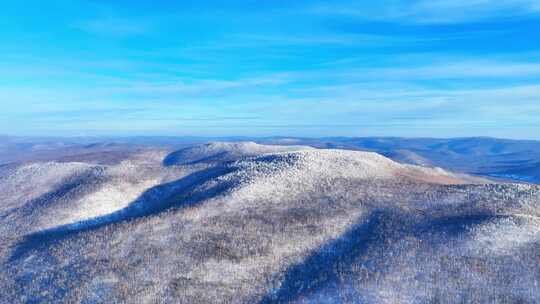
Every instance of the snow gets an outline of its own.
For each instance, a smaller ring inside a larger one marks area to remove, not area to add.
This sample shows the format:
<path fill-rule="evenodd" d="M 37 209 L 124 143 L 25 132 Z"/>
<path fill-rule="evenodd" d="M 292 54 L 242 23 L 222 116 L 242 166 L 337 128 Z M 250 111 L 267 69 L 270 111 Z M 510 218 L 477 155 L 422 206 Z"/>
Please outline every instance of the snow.
<path fill-rule="evenodd" d="M 530 185 L 494 184 L 472 184 L 480 180 L 438 169 L 399 164 L 376 153 L 286 146 L 271 146 L 244 143 L 215 143 L 187 148 L 167 155 L 162 151 L 146 151 L 116 165 L 96 166 L 78 163 L 43 163 L 4 168 L 0 176 L 0 199 L 10 201 L 10 208 L 0 209 L 5 246 L 0 249 L 0 288 L 6 291 L 0 299 L 15 303 L 23 294 L 28 302 L 104 302 L 245 303 L 310 303 L 323 301 L 330 303 L 416 303 L 457 301 L 481 303 L 522 301 L 531 303 L 540 296 L 540 288 L 534 276 L 539 272 L 537 247 L 540 237 L 539 187 Z"/>
<path fill-rule="evenodd" d="M 523 248 L 533 244 L 540 240 L 540 217 L 516 214 L 478 226 L 472 232 L 472 236 L 467 249 L 481 255 L 512 255 L 519 251 Z"/>
<path fill-rule="evenodd" d="M 259 155 L 267 153 L 273 153 L 287 151 L 292 151 L 309 149 L 313 149 L 313 148 L 302 146 L 284 146 L 262 145 L 251 142 L 215 142 L 213 143 L 191 147 L 184 149 L 172 154 L 172 155 L 164 161 L 170 165 L 182 165 L 200 163 L 229 161 L 238 159 L 242 157 Z"/>
<path fill-rule="evenodd" d="M 9 208 L 18 207 L 28 201 L 34 199 L 43 194 L 61 185 L 66 179 L 75 174 L 79 174 L 93 167 L 83 163 L 70 163 L 68 164 L 51 162 L 45 163 L 32 163 L 19 166 L 13 167 L 0 171 L 0 191 L 3 200 L 0 208 L 5 210 Z"/>

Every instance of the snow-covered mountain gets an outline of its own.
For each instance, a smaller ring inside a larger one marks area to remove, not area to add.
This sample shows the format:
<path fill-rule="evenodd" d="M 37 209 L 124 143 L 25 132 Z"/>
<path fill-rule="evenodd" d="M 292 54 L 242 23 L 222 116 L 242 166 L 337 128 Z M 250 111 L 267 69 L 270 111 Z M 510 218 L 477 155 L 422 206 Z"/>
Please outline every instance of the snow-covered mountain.
<path fill-rule="evenodd" d="M 40 162 L 3 165 L 0 171 L 0 302 L 127 303 L 494 303 L 535 302 L 540 296 L 540 207 L 540 186 L 504 184 L 439 169 L 400 164 L 373 152 L 316 149 L 302 146 L 270 146 L 251 143 L 213 143 L 189 147 L 171 153 L 157 149 L 146 149 L 111 164 L 88 162 Z"/>

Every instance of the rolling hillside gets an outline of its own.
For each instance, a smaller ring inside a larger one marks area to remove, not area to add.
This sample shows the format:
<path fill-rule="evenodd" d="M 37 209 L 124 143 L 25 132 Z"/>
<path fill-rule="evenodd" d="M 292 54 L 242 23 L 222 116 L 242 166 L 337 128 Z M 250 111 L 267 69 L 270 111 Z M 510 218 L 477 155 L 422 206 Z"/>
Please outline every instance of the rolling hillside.
<path fill-rule="evenodd" d="M 1 302 L 12 303 L 24 302 L 141 303 L 167 302 L 186 303 L 324 303 L 469 302 L 497 303 L 534 302 L 540 295 L 538 284 L 540 223 L 537 204 L 540 200 L 540 188 L 531 185 L 495 184 L 482 179 L 398 163 L 371 152 L 267 146 L 250 143 L 218 143 L 187 148 L 168 154 L 161 150 L 141 152 L 115 165 L 65 162 L 49 162 L 3 166 L 0 171 L 2 248 L 0 278 Z"/>

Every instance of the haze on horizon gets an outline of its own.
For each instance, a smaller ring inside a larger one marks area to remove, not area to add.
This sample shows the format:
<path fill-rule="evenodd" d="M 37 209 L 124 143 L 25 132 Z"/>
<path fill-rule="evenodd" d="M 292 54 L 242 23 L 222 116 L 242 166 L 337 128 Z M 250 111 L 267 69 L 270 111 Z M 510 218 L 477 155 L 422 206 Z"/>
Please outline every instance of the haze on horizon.
<path fill-rule="evenodd" d="M 482 136 L 540 139 L 540 0 L 472 1 L 417 0 L 379 1 L 375 4 L 348 0 L 324 1 L 186 1 L 177 2 L 52 0 L 3 3 L 0 12 L 0 133 L 14 135 L 53 136 L 98 135 L 285 136 L 382 136 L 435 137 Z"/>

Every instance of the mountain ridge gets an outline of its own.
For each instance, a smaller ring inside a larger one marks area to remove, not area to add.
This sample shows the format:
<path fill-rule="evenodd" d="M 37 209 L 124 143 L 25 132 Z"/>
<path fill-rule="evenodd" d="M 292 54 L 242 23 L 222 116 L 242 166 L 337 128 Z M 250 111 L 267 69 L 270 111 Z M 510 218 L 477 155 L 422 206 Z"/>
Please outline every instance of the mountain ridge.
<path fill-rule="evenodd" d="M 97 184 L 83 171 L 69 170 L 48 188 L 34 195 L 43 199 L 30 215 L 0 208 L 0 216 L 5 232 L 2 237 L 0 285 L 5 292 L 1 297 L 3 301 L 70 302 L 87 302 L 268 303 L 289 303 L 341 301 L 356 303 L 384 303 L 457 299 L 481 302 L 530 301 L 540 294 L 533 275 L 537 269 L 535 244 L 540 239 L 537 206 L 540 196 L 539 186 L 495 183 L 442 170 L 401 164 L 372 152 L 303 148 L 295 149 L 244 143 L 194 147 L 197 155 L 216 156 L 212 161 L 168 163 L 163 160 L 176 152 L 154 151 L 142 152 L 116 165 L 100 165 Z M 86 210 L 103 202 L 102 193 L 114 193 L 130 183 L 142 187 L 143 192 L 118 210 L 71 222 L 60 221 L 35 231 L 36 226 L 25 227 L 24 222 L 38 216 L 53 220 L 60 210 Z M 18 188 L 18 183 L 4 183 L 12 175 L 1 172 L 0 186 Z M 509 281 L 490 275 L 492 270 L 520 280 Z M 15 203 L 24 206 L 32 201 L 22 196 Z M 79 167 L 71 163 L 59 163 L 46 166 Z M 531 287 L 526 291 L 516 288 L 517 284 Z M 507 237 L 507 230 L 520 238 Z M 154 185 L 144 183 L 157 178 Z"/>

